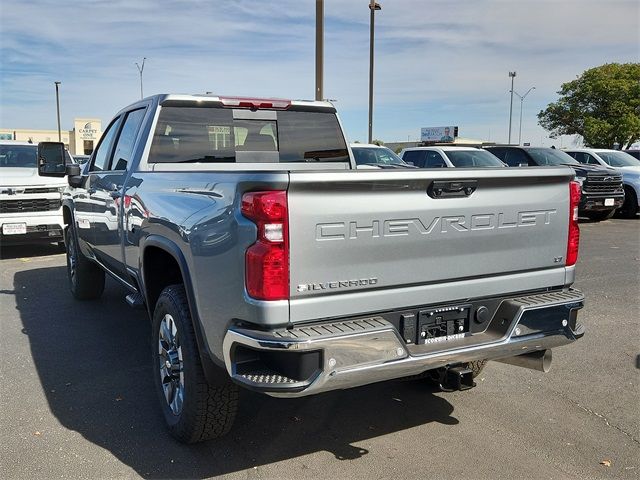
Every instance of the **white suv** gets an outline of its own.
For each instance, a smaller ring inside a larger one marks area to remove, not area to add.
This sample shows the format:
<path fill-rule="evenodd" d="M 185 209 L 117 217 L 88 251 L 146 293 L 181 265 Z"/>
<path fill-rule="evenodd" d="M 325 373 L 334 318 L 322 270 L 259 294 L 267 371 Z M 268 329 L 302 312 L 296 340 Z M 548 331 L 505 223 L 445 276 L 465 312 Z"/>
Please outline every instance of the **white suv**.
<path fill-rule="evenodd" d="M 505 164 L 495 156 L 487 151 L 481 149 L 470 147 L 442 146 L 436 147 L 416 147 L 406 148 L 401 151 L 399 155 L 405 162 L 411 163 L 417 167 L 422 168 L 475 168 L 498 167 L 505 167 Z"/>
<path fill-rule="evenodd" d="M 564 151 L 579 162 L 584 164 L 599 165 L 612 168 L 618 170 L 622 173 L 625 195 L 625 199 L 623 204 L 618 210 L 619 214 L 626 218 L 634 218 L 640 209 L 640 161 L 632 156 L 619 150 L 603 149 L 591 149 L 583 148 L 579 149 L 569 149 Z"/>
<path fill-rule="evenodd" d="M 37 163 L 37 145 L 24 142 L 1 140 L 0 145 L 0 245 L 30 243 L 43 241 L 50 242 L 62 242 L 64 225 L 61 204 L 62 194 L 67 185 L 64 179 L 38 176 Z"/>

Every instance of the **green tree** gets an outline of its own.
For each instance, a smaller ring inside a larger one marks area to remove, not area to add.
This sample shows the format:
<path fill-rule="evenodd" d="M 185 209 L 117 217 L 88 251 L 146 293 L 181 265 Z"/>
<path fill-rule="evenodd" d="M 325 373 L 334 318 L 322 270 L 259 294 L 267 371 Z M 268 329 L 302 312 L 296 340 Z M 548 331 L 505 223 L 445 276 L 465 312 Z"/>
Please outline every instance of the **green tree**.
<path fill-rule="evenodd" d="M 372 144 L 374 144 L 378 146 L 384 146 L 384 142 L 382 140 L 374 139 L 372 142 Z"/>
<path fill-rule="evenodd" d="M 611 63 L 587 70 L 575 80 L 563 84 L 558 92 L 560 98 L 538 114 L 539 124 L 549 132 L 552 139 L 562 135 L 582 135 L 586 146 L 597 148 L 611 148 L 615 142 L 622 148 L 627 148 L 633 143 L 640 140 L 640 63 L 631 63 L 625 64 Z"/>

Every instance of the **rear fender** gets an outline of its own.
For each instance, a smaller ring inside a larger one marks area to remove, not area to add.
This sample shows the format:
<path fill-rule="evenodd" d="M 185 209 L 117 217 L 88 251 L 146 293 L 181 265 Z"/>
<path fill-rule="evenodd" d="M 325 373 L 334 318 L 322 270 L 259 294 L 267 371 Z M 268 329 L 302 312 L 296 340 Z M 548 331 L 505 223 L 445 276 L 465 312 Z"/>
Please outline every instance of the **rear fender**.
<path fill-rule="evenodd" d="M 224 361 L 216 362 L 208 347 L 202 326 L 195 299 L 192 280 L 186 259 L 180 248 L 172 241 L 164 237 L 157 235 L 149 235 L 141 244 L 140 250 L 141 254 L 139 280 L 142 292 L 145 298 L 149 319 L 153 318 L 153 313 L 155 305 L 151 305 L 150 296 L 145 283 L 145 266 L 143 261 L 145 254 L 145 250 L 149 247 L 156 247 L 168 253 L 176 262 L 179 266 L 188 301 L 200 358 L 207 381 L 211 385 L 216 385 L 227 379 L 224 369 Z"/>

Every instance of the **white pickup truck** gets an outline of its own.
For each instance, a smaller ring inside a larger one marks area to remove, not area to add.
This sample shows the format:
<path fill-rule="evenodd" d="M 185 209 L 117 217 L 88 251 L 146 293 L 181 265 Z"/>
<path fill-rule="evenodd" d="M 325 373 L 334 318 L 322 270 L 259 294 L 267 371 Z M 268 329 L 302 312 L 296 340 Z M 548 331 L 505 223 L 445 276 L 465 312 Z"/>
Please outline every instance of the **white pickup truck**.
<path fill-rule="evenodd" d="M 37 165 L 37 145 L 24 142 L 4 140 L 0 142 L 0 245 L 40 242 L 63 242 L 62 194 L 67 184 L 63 179 L 39 176 Z"/>

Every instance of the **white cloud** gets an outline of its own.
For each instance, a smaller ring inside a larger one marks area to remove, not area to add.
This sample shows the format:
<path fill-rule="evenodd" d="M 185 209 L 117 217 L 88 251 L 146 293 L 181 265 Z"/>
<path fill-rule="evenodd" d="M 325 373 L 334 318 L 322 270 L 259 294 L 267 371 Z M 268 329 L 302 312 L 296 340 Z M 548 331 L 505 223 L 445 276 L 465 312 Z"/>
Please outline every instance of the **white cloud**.
<path fill-rule="evenodd" d="M 97 116 L 106 123 L 112 114 L 139 96 L 138 74 L 134 62 L 148 56 L 144 74 L 145 94 L 168 92 L 194 92 L 310 98 L 314 95 L 314 0 L 260 1 L 113 1 L 91 0 L 60 2 L 37 0 L 4 7 L 0 32 L 2 71 L 0 98 L 2 127 L 51 128 L 55 125 L 54 79 L 63 81 L 61 91 L 63 124 L 68 127 L 75 116 Z M 375 137 L 390 141 L 415 137 L 421 126 L 456 123 L 464 134 L 506 141 L 509 103 L 509 69 L 518 71 L 515 90 L 522 93 L 534 84 L 537 89 L 525 100 L 523 137 L 539 144 L 542 132 L 534 115 L 554 98 L 561 84 L 572 79 L 586 69 L 607 62 L 638 61 L 638 1 L 457 1 L 380 0 L 384 9 L 376 13 Z M 325 0 L 325 97 L 336 99 L 350 138 L 366 139 L 367 122 L 369 14 L 366 1 Z M 514 131 L 517 136 L 518 102 L 514 107 Z"/>

